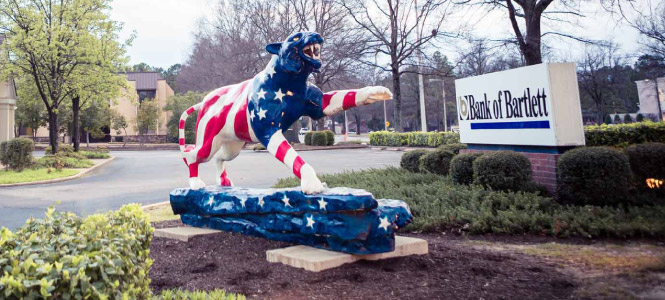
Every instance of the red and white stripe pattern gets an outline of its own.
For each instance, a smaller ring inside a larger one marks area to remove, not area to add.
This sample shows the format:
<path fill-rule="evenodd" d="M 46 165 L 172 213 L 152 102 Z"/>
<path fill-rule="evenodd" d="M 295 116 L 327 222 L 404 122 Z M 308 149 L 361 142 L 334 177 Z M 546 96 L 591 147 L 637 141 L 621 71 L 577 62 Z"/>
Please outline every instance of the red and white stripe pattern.
<path fill-rule="evenodd" d="M 350 109 L 354 107 L 369 104 L 379 100 L 385 100 L 393 98 L 391 92 L 386 88 L 378 86 L 372 86 L 359 89 L 351 90 L 347 90 L 333 91 L 323 94 L 322 103 L 322 108 L 325 115 L 331 116 L 344 110 Z"/>
<path fill-rule="evenodd" d="M 198 177 L 198 164 L 210 160 L 220 149 L 223 143 L 232 142 L 256 142 L 257 140 L 249 123 L 247 104 L 248 93 L 251 79 L 241 83 L 220 88 L 207 95 L 202 102 L 191 107 L 182 114 L 179 123 L 179 140 L 180 148 L 183 153 L 185 162 L 190 167 L 190 177 Z M 198 111 L 196 126 L 196 146 L 185 146 L 184 129 L 186 119 L 194 110 Z M 222 156 L 236 156 L 231 153 L 222 153 Z"/>
<path fill-rule="evenodd" d="M 283 135 L 281 131 L 278 131 L 272 135 L 266 148 L 272 154 L 279 160 L 292 170 L 293 174 L 297 176 L 298 178 L 302 178 L 302 172 L 304 168 L 310 169 L 306 162 L 301 158 L 288 142 Z"/>

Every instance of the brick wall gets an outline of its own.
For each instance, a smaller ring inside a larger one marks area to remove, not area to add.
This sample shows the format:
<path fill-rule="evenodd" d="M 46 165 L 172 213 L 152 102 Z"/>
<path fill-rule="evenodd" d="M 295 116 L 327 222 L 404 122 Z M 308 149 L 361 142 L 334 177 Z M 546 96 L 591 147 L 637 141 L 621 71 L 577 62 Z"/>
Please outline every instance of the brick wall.
<path fill-rule="evenodd" d="M 544 185 L 553 195 L 556 191 L 557 187 L 557 173 L 556 166 L 558 159 L 561 154 L 539 153 L 526 152 L 516 151 L 526 156 L 530 160 L 534 182 Z M 494 150 L 462 149 L 460 153 L 479 152 L 490 152 Z"/>

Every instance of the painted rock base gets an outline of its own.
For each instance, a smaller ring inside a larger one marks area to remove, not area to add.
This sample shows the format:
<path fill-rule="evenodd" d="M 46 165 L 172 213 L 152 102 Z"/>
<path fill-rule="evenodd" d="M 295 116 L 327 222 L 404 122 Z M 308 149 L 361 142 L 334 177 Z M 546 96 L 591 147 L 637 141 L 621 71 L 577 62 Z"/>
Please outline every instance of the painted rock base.
<path fill-rule="evenodd" d="M 191 226 L 216 229 L 308 246 L 353 254 L 371 254 L 392 252 L 395 244 L 394 235 L 397 229 L 404 227 L 412 221 L 411 211 L 403 201 L 386 199 L 375 200 L 372 194 L 360 189 L 342 188 L 332 188 L 320 194 L 306 195 L 296 188 L 282 189 L 250 189 L 235 187 L 214 187 L 210 186 L 200 190 L 176 189 L 170 194 L 170 200 L 174 213 L 179 214 L 183 223 Z"/>

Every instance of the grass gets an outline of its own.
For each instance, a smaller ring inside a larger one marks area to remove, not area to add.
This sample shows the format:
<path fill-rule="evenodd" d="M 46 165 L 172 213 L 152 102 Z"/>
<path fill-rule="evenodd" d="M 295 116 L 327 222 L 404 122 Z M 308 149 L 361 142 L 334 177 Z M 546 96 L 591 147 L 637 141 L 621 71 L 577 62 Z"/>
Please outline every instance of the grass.
<path fill-rule="evenodd" d="M 377 169 L 320 176 L 330 187 L 344 186 L 364 189 L 374 194 L 375 198 L 403 199 L 410 207 L 414 216 L 414 222 L 407 229 L 419 231 L 439 231 L 449 229 L 462 229 L 474 234 L 490 233 L 499 234 L 519 234 L 528 233 L 554 236 L 607 237 L 665 237 L 665 205 L 647 206 L 640 207 L 630 206 L 624 208 L 589 206 L 566 206 L 558 204 L 550 198 L 527 192 L 501 192 L 486 190 L 477 185 L 467 186 L 452 183 L 448 177 L 431 174 L 412 173 L 398 168 L 391 167 L 386 169 Z M 300 185 L 296 177 L 279 180 L 274 187 L 291 187 Z"/>
<path fill-rule="evenodd" d="M 47 168 L 39 168 L 37 169 L 26 169 L 21 172 L 11 171 L 0 171 L 0 184 L 9 184 L 31 182 L 54 179 L 60 178 L 67 177 L 77 174 L 80 170 L 65 169 L 58 171 L 51 169 L 53 171 L 49 172 Z"/>
<path fill-rule="evenodd" d="M 175 220 L 179 219 L 179 215 L 174 215 L 169 203 L 163 205 L 155 206 L 145 209 L 144 210 L 148 217 L 150 222 L 158 222 L 171 220 Z"/>

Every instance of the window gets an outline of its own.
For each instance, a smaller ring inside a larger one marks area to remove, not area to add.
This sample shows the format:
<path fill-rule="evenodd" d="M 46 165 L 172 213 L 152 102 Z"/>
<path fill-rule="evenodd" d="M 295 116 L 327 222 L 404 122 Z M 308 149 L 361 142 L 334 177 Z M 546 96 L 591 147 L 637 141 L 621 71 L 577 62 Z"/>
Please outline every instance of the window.
<path fill-rule="evenodd" d="M 145 99 L 154 99 L 156 95 L 156 90 L 137 90 L 137 91 L 139 98 L 139 102 L 141 102 Z"/>

